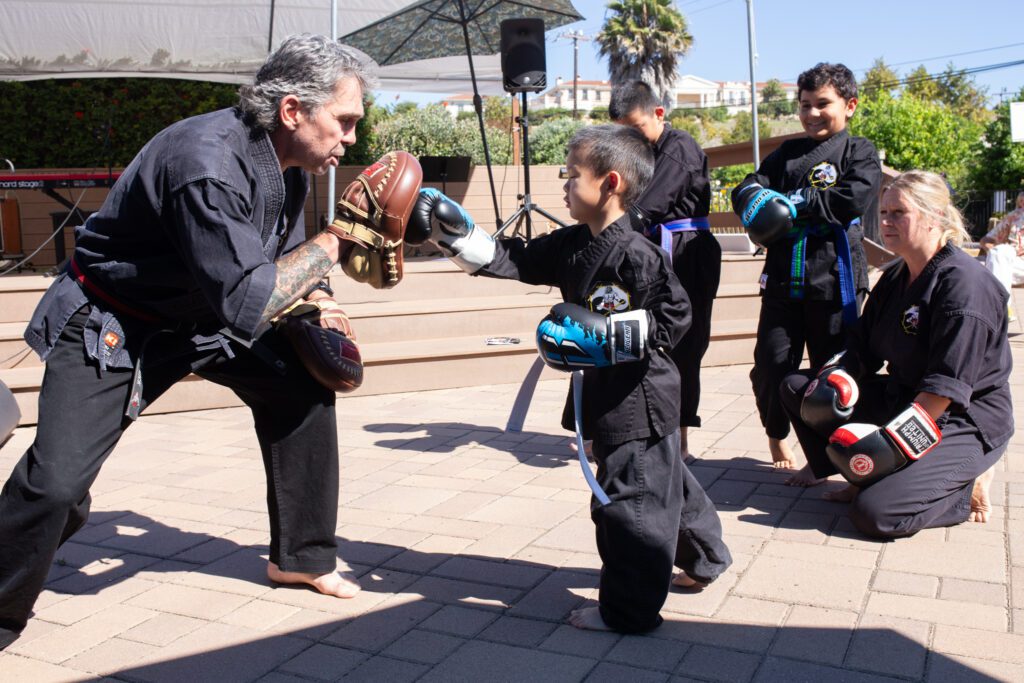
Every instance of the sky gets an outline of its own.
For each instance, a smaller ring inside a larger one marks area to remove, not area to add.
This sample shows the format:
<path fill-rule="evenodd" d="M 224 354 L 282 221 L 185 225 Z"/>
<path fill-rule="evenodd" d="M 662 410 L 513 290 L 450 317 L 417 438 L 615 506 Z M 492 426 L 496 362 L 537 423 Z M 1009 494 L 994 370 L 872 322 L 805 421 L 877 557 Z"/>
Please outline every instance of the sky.
<path fill-rule="evenodd" d="M 943 71 L 951 60 L 958 69 L 980 67 L 1024 59 L 1024 4 L 1019 0 L 857 0 L 844 4 L 825 1 L 813 3 L 802 0 L 753 0 L 757 59 L 755 67 L 758 82 L 773 78 L 794 83 L 799 73 L 820 61 L 843 62 L 860 78 L 879 56 L 904 77 L 921 63 L 932 73 Z M 679 74 L 691 74 L 712 80 L 749 81 L 746 0 L 676 0 L 694 38 L 693 50 L 680 62 Z M 547 81 L 552 84 L 558 76 L 570 81 L 573 69 L 573 43 L 561 34 L 576 29 L 593 38 L 604 23 L 607 0 L 572 0 L 584 20 L 546 32 Z M 987 87 L 991 102 L 998 102 L 1000 93 L 1016 94 L 1024 84 L 1024 65 L 975 73 L 976 83 Z M 607 61 L 598 58 L 595 42 L 579 42 L 579 73 L 581 80 L 607 80 Z M 411 101 L 432 102 L 452 93 L 401 97 Z"/>

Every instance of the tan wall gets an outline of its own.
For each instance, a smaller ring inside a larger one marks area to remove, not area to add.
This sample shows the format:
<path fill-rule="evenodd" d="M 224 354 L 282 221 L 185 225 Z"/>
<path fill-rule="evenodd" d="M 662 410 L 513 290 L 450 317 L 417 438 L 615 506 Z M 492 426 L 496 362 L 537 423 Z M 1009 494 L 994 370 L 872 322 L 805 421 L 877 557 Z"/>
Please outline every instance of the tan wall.
<path fill-rule="evenodd" d="M 38 190 L 11 190 L 0 195 L 17 202 L 21 228 L 22 253 L 28 254 L 38 248 L 53 232 L 51 213 L 67 210 Z M 482 226 L 494 230 L 496 221 L 485 166 L 474 166 L 468 182 L 446 184 L 448 194 L 463 204 Z M 533 166 L 530 170 L 532 196 L 534 203 L 563 221 L 570 222 L 563 198 L 562 188 L 564 181 L 558 178 L 559 166 Z M 520 206 L 517 195 L 523 191 L 523 168 L 519 166 L 494 166 L 493 173 L 501 218 L 506 219 Z M 751 143 L 739 143 L 706 150 L 711 168 L 750 162 L 752 154 Z M 57 190 L 61 195 L 78 205 L 83 212 L 97 211 L 109 191 L 104 188 L 81 190 Z M 56 264 L 54 245 L 49 243 L 30 261 L 33 266 L 45 268 Z M 732 213 L 715 213 L 710 217 L 715 228 L 738 228 L 739 222 Z M 336 179 L 337 195 L 358 173 L 362 167 L 339 168 Z M 762 158 L 778 147 L 784 140 L 796 136 L 791 135 L 761 140 L 759 151 Z M 316 197 L 321 207 L 326 205 L 327 177 L 318 177 Z M 307 232 L 311 233 L 316 228 L 312 191 L 307 203 Z M 18 169 L 20 173 L 85 172 L 97 169 Z M 540 234 L 555 226 L 535 213 L 534 234 Z M 73 249 L 73 227 L 69 223 L 63 235 L 66 255 Z M 440 188 L 439 182 L 425 184 Z"/>

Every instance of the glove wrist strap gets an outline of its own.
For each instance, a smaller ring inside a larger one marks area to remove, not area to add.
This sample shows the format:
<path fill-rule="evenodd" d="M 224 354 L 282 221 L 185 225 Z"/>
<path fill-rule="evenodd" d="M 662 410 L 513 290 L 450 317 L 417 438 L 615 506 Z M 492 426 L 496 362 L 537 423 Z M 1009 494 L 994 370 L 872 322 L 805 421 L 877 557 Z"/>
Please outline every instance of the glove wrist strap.
<path fill-rule="evenodd" d="M 608 327 L 609 355 L 612 364 L 639 361 L 647 355 L 647 340 L 649 332 L 649 323 L 647 310 L 637 310 L 609 315 L 607 319 Z"/>
<path fill-rule="evenodd" d="M 448 248 L 451 253 L 450 260 L 467 273 L 474 273 L 493 261 L 495 252 L 495 243 L 493 238 L 483 230 L 474 226 L 467 235 L 456 240 Z"/>
<path fill-rule="evenodd" d="M 935 422 L 919 403 L 914 402 L 883 427 L 884 431 L 894 442 L 901 451 L 911 460 L 917 460 L 941 442 L 941 433 Z"/>

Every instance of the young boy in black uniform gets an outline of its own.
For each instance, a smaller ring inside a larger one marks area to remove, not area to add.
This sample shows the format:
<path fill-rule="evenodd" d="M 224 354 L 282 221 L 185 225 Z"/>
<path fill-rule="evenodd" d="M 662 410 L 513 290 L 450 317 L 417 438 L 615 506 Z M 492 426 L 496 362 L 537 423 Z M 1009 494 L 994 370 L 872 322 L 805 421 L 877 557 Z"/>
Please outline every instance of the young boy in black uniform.
<path fill-rule="evenodd" d="M 682 457 L 689 462 L 693 459 L 688 447 L 688 428 L 701 426 L 698 410 L 700 395 L 700 365 L 709 345 L 712 309 L 720 281 L 721 263 L 721 247 L 711 231 L 708 216 L 710 205 L 710 187 L 707 156 L 689 133 L 675 129 L 664 120 L 665 110 L 649 85 L 641 81 L 632 81 L 613 90 L 609 108 L 610 117 L 618 123 L 630 126 L 641 132 L 654 149 L 655 167 L 651 183 L 631 207 L 642 222 L 647 222 L 645 233 L 667 252 L 673 269 L 690 301 L 692 314 L 690 330 L 671 352 L 681 377 L 680 444 Z"/>
<path fill-rule="evenodd" d="M 599 606 L 575 610 L 568 621 L 579 628 L 643 633 L 663 622 L 659 612 L 666 599 L 674 564 L 701 585 L 715 580 L 732 562 L 721 536 L 721 523 L 712 503 L 679 456 L 679 374 L 669 352 L 689 328 L 689 303 L 663 252 L 638 233 L 626 210 L 650 179 L 655 164 L 649 145 L 637 131 L 616 124 L 582 128 L 569 144 L 565 193 L 571 217 L 580 223 L 525 242 L 517 238 L 494 241 L 458 205 L 434 190 L 423 190 L 405 237 L 413 244 L 429 239 L 466 272 L 558 287 L 564 299 L 541 324 L 539 337 L 558 338 L 554 345 L 541 344 L 541 355 L 548 364 L 565 371 L 583 367 L 582 437 L 592 439 L 598 482 L 611 501 L 604 506 L 592 499 L 591 514 L 597 528 L 597 546 L 602 559 Z M 563 426 L 574 430 L 574 411 L 570 399 L 563 416 Z M 618 343 L 611 342 L 611 329 L 623 333 L 628 329 L 633 335 L 620 334 Z"/>
<path fill-rule="evenodd" d="M 766 247 L 766 259 L 760 282 L 762 301 L 751 379 L 760 416 L 768 436 L 774 466 L 788 470 L 796 464 L 786 441 L 791 426 L 780 402 L 779 387 L 784 377 L 799 368 L 806 345 L 811 367 L 816 369 L 844 347 L 845 329 L 857 319 L 859 306 L 868 287 L 866 258 L 863 250 L 860 217 L 875 212 L 881 181 L 881 167 L 877 152 L 867 139 L 850 136 L 846 127 L 857 106 L 857 86 L 852 72 L 842 64 L 820 63 L 798 77 L 799 117 L 808 137 L 785 142 L 733 191 L 732 201 L 753 241 Z M 799 474 L 786 483 L 808 485 Z"/>

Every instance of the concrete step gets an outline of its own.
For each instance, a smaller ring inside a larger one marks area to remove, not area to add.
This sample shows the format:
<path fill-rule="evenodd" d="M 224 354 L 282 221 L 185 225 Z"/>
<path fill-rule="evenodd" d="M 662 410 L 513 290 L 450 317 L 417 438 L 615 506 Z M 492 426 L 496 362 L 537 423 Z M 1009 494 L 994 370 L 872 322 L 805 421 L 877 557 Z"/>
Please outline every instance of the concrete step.
<path fill-rule="evenodd" d="M 366 395 L 516 382 L 521 381 L 536 357 L 533 326 L 509 331 L 506 336 L 520 339 L 519 344 L 487 345 L 487 335 L 470 335 L 444 338 L 442 343 L 426 343 L 421 339 L 364 343 L 360 347 L 366 370 L 364 384 L 355 394 Z M 757 321 L 749 318 L 713 322 L 710 348 L 704 359 L 704 367 L 751 362 Z M 160 413 L 237 406 L 241 404 L 231 391 L 191 375 L 154 403 L 147 412 Z M 44 370 L 42 366 L 0 369 L 0 380 L 11 389 L 22 413 L 21 425 L 35 424 L 37 416 L 37 397 Z M 546 378 L 556 378 L 560 373 L 545 368 Z"/>
<path fill-rule="evenodd" d="M 404 300 L 375 303 L 358 303 L 345 306 L 360 344 L 408 340 L 420 340 L 443 343 L 446 338 L 466 336 L 506 336 L 513 330 L 531 329 L 561 299 L 555 290 L 507 296 L 473 297 L 432 300 Z M 713 309 L 713 322 L 747 319 L 755 314 L 759 304 L 755 287 L 747 284 L 723 284 Z M 31 351 L 22 339 L 25 323 L 0 323 L 0 368 L 30 367 L 42 364 L 35 353 Z"/>

